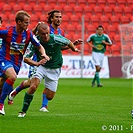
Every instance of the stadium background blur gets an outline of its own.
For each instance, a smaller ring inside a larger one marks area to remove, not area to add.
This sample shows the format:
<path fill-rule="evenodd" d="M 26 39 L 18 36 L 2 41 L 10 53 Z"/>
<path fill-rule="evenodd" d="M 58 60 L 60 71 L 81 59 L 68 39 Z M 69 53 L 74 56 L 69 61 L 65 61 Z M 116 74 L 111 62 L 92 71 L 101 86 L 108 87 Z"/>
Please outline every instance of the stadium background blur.
<path fill-rule="evenodd" d="M 61 27 L 65 32 L 66 37 L 72 40 L 74 40 L 78 38 L 82 38 L 82 19 L 84 16 L 84 55 L 91 55 L 91 48 L 87 45 L 86 40 L 88 36 L 96 31 L 96 27 L 99 25 L 103 25 L 104 29 L 105 29 L 105 33 L 107 33 L 111 39 L 113 43 L 113 47 L 112 45 L 110 49 L 108 46 L 105 55 L 109 57 L 117 57 L 122 55 L 121 47 L 121 43 L 123 38 L 121 38 L 120 29 L 120 25 L 126 24 L 130 24 L 133 20 L 133 1 L 131 0 L 5 0 L 0 0 L 0 15 L 3 19 L 3 27 L 10 25 L 14 25 L 15 23 L 15 13 L 19 10 L 24 10 L 28 12 L 31 16 L 31 23 L 29 27 L 29 29 L 31 29 L 35 26 L 38 21 L 46 21 L 46 13 L 51 10 L 53 9 L 57 9 L 61 11 L 62 13 L 63 20 L 61 26 Z M 131 55 L 131 51 L 133 51 L 133 47 L 132 43 L 127 45 L 124 49 L 126 51 L 126 55 Z M 79 53 L 75 53 L 68 50 L 64 50 L 66 51 L 63 51 L 63 55 L 79 55 Z M 124 34 L 125 38 L 129 36 L 129 34 Z"/>

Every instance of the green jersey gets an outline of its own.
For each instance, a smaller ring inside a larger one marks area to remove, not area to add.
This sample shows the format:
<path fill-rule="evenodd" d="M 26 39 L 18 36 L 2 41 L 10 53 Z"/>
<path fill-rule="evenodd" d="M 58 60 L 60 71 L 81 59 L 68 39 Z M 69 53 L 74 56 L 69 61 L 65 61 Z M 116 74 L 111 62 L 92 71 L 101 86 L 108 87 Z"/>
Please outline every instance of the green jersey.
<path fill-rule="evenodd" d="M 50 61 L 48 61 L 43 65 L 44 67 L 53 69 L 60 68 L 62 67 L 63 61 L 61 49 L 61 46 L 67 46 L 70 42 L 71 41 L 62 36 L 53 34 L 50 34 L 50 38 L 48 42 L 44 43 L 46 42 L 43 42 L 39 36 L 37 37 L 40 42 L 44 48 L 46 52 L 46 54 L 50 57 Z M 32 44 L 29 50 L 31 52 L 27 52 L 27 54 L 23 57 L 31 58 L 34 53 L 37 55 L 37 61 L 41 60 L 42 58 L 41 59 L 40 52 L 35 47 L 34 48 Z"/>
<path fill-rule="evenodd" d="M 97 48 L 93 48 L 92 51 L 97 52 L 104 53 L 106 50 L 106 45 L 102 43 L 103 40 L 111 44 L 112 44 L 112 43 L 108 35 L 107 34 L 103 34 L 100 36 L 97 34 L 91 34 L 87 40 L 87 42 L 92 42 L 92 44 Z"/>

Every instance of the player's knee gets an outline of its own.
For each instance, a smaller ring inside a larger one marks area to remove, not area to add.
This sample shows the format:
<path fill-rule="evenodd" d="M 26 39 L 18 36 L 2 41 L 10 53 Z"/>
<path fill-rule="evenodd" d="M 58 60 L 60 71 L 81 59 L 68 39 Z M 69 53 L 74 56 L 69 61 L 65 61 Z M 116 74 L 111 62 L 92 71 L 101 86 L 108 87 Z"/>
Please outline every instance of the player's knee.
<path fill-rule="evenodd" d="M 35 84 L 31 84 L 30 89 L 34 91 L 36 91 L 37 87 L 37 85 Z"/>
<path fill-rule="evenodd" d="M 17 80 L 17 75 L 12 75 L 7 79 L 9 79 L 14 82 L 15 82 L 16 78 Z"/>
<path fill-rule="evenodd" d="M 54 98 L 49 96 L 45 98 L 49 99 L 47 100 L 52 100 Z"/>
<path fill-rule="evenodd" d="M 46 97 L 48 100 L 52 100 L 54 96 L 55 95 L 46 95 Z"/>

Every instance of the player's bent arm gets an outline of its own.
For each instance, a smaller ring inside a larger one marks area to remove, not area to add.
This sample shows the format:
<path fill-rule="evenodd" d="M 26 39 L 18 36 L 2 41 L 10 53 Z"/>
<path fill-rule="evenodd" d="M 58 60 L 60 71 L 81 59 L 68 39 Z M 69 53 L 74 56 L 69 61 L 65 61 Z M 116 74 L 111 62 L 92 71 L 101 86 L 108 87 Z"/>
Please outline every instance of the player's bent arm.
<path fill-rule="evenodd" d="M 101 42 L 106 45 L 111 46 L 112 44 L 113 43 L 109 43 L 104 40 Z"/>
<path fill-rule="evenodd" d="M 95 48 L 96 48 L 91 42 L 87 42 L 90 47 Z"/>
<path fill-rule="evenodd" d="M 80 52 L 81 51 L 77 49 L 71 41 L 70 42 L 68 45 L 68 46 L 72 51 L 76 52 Z"/>
<path fill-rule="evenodd" d="M 24 62 L 32 66 L 38 66 L 46 63 L 48 61 L 45 59 L 43 59 L 38 62 L 35 61 L 30 58 L 26 58 L 25 56 L 24 61 Z"/>
<path fill-rule="evenodd" d="M 73 42 L 73 43 L 75 46 L 80 44 L 84 41 L 82 39 L 78 39 Z M 66 50 L 70 48 L 67 46 L 63 46 L 62 45 L 61 50 Z"/>
<path fill-rule="evenodd" d="M 46 53 L 44 48 L 41 44 L 38 49 L 41 54 L 41 58 L 42 57 L 49 61 L 50 59 L 46 54 Z"/>

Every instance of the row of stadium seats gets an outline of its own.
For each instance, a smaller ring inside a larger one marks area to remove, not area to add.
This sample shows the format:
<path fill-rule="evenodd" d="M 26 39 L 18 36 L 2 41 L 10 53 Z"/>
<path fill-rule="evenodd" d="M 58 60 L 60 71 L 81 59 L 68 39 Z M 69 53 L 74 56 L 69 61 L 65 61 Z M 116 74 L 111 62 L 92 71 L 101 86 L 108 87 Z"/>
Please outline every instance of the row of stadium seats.
<path fill-rule="evenodd" d="M 54 6 L 57 5 L 63 6 L 67 5 L 76 6 L 74 5 L 79 5 L 83 7 L 86 5 L 88 5 L 92 7 L 96 5 L 101 6 L 99 7 L 103 7 L 107 5 L 111 7 L 117 6 L 121 6 L 124 7 L 128 5 L 128 7 L 131 3 L 132 5 L 132 0 L 18 0 L 20 1 L 12 0 L 6 0 L 7 5 L 8 4 L 13 5 L 16 3 L 21 4 L 29 4 L 31 5 L 40 4 L 38 5 L 42 4 Z M 4 0 L 0 0 L 2 1 L 0 2 L 5 4 L 5 1 Z"/>
<path fill-rule="evenodd" d="M 76 14 L 77 16 L 88 15 L 95 15 L 99 16 L 104 15 L 111 16 L 115 15 L 120 17 L 125 15 L 126 16 L 131 17 L 133 14 L 133 5 L 132 7 L 128 6 L 123 7 L 119 6 L 114 6 L 113 8 L 109 6 L 100 7 L 100 6 L 91 7 L 87 5 L 83 7 L 79 6 L 78 5 L 73 7 L 68 5 L 66 5 L 62 7 L 63 6 L 60 6 L 56 5 L 58 6 L 53 5 L 55 6 L 47 5 L 36 5 L 26 4 L 22 5 L 18 4 L 14 4 L 12 7 L 10 4 L 4 4 L 4 5 L 0 7 L 1 12 L 7 15 L 11 14 L 9 13 L 14 13 L 19 10 L 23 9 L 27 11 L 31 14 L 33 14 L 40 15 L 45 13 L 50 10 L 54 9 L 58 9 L 62 11 L 63 14 L 72 15 L 72 14 Z"/>
<path fill-rule="evenodd" d="M 19 0 L 19 3 L 12 3 L 16 0 L 11 0 L 3 1 L 5 0 L 0 0 L 3 6 L 0 6 L 0 10 L 1 12 L 0 16 L 2 16 L 3 20 L 3 26 L 7 26 L 13 24 L 15 24 L 15 13 L 19 10 L 25 9 L 27 12 L 31 14 L 31 24 L 28 28 L 33 28 L 39 20 L 40 21 L 46 21 L 46 17 L 45 13 L 50 10 L 53 9 L 58 9 L 62 11 L 63 17 L 63 21 L 61 26 L 64 30 L 66 34 L 66 37 L 72 40 L 74 40 L 81 37 L 82 26 L 81 23 L 82 16 L 84 16 L 85 32 L 84 37 L 85 47 L 84 51 L 86 55 L 91 53 L 91 51 L 90 47 L 86 44 L 86 40 L 90 34 L 95 33 L 96 27 L 101 24 L 105 29 L 105 33 L 107 33 L 110 37 L 114 45 L 110 50 L 107 46 L 107 50 L 106 54 L 109 55 L 113 54 L 118 55 L 120 55 L 121 47 L 121 41 L 120 36 L 119 25 L 129 23 L 133 21 L 133 4 L 131 0 L 127 0 L 126 2 L 122 0 L 91 0 L 56 0 L 56 4 L 55 5 L 54 0 L 46 0 L 48 1 L 42 0 L 35 1 L 33 0 Z M 65 50 L 67 51 L 63 51 L 63 54 L 70 54 L 69 50 Z M 78 54 L 72 52 L 71 54 Z M 85 5 L 83 4 L 86 3 Z"/>

